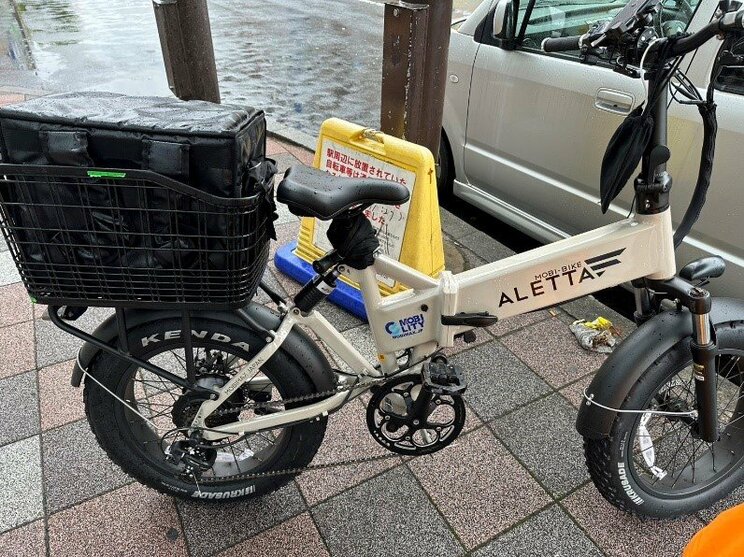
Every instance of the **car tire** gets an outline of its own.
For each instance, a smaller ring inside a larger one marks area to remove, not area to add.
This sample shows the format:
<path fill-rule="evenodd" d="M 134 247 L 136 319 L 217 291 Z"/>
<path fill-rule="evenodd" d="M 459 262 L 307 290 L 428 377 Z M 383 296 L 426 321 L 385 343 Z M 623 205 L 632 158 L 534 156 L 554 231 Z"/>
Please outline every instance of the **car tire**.
<path fill-rule="evenodd" d="M 453 195 L 453 186 L 455 177 L 454 166 L 450 148 L 446 136 L 442 134 L 439 147 L 437 170 L 437 190 L 440 201 L 451 199 Z"/>

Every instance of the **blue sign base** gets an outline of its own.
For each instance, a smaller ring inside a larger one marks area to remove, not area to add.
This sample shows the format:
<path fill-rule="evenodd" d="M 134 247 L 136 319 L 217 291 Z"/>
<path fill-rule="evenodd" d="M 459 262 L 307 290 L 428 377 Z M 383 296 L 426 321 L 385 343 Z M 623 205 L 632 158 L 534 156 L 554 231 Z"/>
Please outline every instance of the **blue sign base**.
<path fill-rule="evenodd" d="M 299 282 L 304 284 L 316 275 L 311 265 L 293 254 L 298 242 L 294 241 L 279 248 L 276 253 L 274 259 L 277 269 Z M 339 280 L 336 287 L 327 299 L 367 322 L 367 316 L 361 293 L 359 290 Z"/>

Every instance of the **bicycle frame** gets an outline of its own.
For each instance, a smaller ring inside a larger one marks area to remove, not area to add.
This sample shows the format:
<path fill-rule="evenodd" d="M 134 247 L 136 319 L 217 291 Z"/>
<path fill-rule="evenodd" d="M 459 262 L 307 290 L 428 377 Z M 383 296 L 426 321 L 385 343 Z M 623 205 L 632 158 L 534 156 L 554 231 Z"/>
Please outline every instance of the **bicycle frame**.
<path fill-rule="evenodd" d="M 383 377 L 398 370 L 397 353 L 411 348 L 411 361 L 420 362 L 441 347 L 452 346 L 457 335 L 474 327 L 444 325 L 441 318 L 462 313 L 487 312 L 499 320 L 552 306 L 636 279 L 668 280 L 676 274 L 671 217 L 669 208 L 659 213 L 650 215 L 637 215 L 592 231 L 457 274 L 445 271 L 436 280 L 384 255 L 377 255 L 373 266 L 360 271 L 341 266 L 341 273 L 360 285 L 380 366 L 369 363 L 317 310 L 304 315 L 296 308 L 289 307 L 272 339 L 246 366 L 221 388 L 219 398 L 203 402 L 193 423 L 194 427 L 205 427 L 205 419 L 243 384 L 264 380 L 257 376 L 262 365 L 275 353 L 295 325 L 302 325 L 310 329 L 356 373 L 356 378 L 341 376 L 350 388 L 319 402 L 203 431 L 205 440 L 215 440 L 231 434 L 263 431 L 327 415 L 364 391 L 365 387 L 355 388 L 348 381 Z M 386 275 L 409 287 L 407 291 L 382 298 L 377 283 L 377 274 Z"/>

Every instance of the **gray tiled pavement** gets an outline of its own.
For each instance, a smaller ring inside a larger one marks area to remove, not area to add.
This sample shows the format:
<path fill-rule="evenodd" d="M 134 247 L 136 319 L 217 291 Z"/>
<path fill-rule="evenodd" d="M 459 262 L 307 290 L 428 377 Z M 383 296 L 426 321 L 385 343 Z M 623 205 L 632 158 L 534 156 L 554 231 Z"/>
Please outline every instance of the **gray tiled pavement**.
<path fill-rule="evenodd" d="M 495 434 L 511 451 L 516 457 L 530 469 L 545 488 L 552 494 L 558 496 L 564 495 L 588 480 L 588 473 L 584 467 L 576 466 L 576 462 L 582 462 L 583 452 L 581 436 L 576 432 L 574 426 L 576 411 L 560 394 L 551 394 L 550 396 L 536 400 L 505 416 L 491 422 L 490 427 Z"/>
<path fill-rule="evenodd" d="M 553 505 L 548 508 L 536 514 L 501 537 L 474 553 L 474 557 L 542 557 L 547 555 L 568 556 L 598 557 L 602 555 L 600 551 L 564 510 L 557 505 Z"/>
<path fill-rule="evenodd" d="M 0 447 L 0 473 L 6 480 L 4 489 L 0 491 L 0 531 L 4 531 L 42 517 L 44 512 L 41 478 L 42 474 L 41 463 L 39 458 L 40 436 L 36 435 L 7 445 Z"/>
<path fill-rule="evenodd" d="M 681 520 L 642 523 L 610 507 L 588 482 L 573 420 L 581 391 L 604 357 L 580 351 L 566 325 L 575 317 L 610 316 L 627 335 L 633 326 L 589 297 L 552 310 L 505 321 L 479 333 L 475 345 L 460 344 L 450 351 L 469 376 L 470 387 L 466 397 L 469 415 L 466 431 L 452 446 L 434 455 L 406 461 L 399 458 L 303 474 L 277 493 L 252 501 L 214 505 L 177 502 L 134 483 L 106 459 L 83 418 L 81 392 L 69 386 L 69 373 L 77 342 L 56 331 L 38 310 L 33 314 L 9 258 L 0 261 L 0 294 L 5 302 L 0 311 L 0 417 L 5 425 L 0 436 L 0 473 L 7 479 L 0 497 L 0 555 L 322 555 L 345 556 L 374 555 L 676 555 L 694 532 L 713 516 L 713 511 Z M 315 462 L 382 454 L 365 429 L 363 403 L 358 400 L 330 418 L 327 438 Z M 452 214 L 441 212 L 449 267 L 458 270 L 482 263 L 489 256 L 507 251 Z M 363 351 L 371 352 L 367 326 L 344 311 L 324 304 L 324 313 Z M 282 208 L 277 230 L 282 244 L 296 237 L 298 220 Z M 294 293 L 300 287 L 270 265 L 267 278 L 285 292 Z M 268 150 L 290 165 L 293 151 L 307 161 L 309 156 L 272 139 Z M 82 322 L 89 329 L 106 314 L 98 310 L 87 314 Z M 716 507 L 717 511 L 744 499 L 742 491 Z"/>
<path fill-rule="evenodd" d="M 180 501 L 177 503 L 182 520 L 187 542 L 192 555 L 197 556 L 211 555 L 248 538 L 268 528 L 272 527 L 305 510 L 306 506 L 297 485 L 293 482 L 273 493 L 260 499 L 225 503 L 219 505 Z"/>
<path fill-rule="evenodd" d="M 404 557 L 416 557 L 421 555 L 442 556 L 463 554 L 462 548 L 446 523 L 430 503 L 429 499 L 410 471 L 404 466 L 400 466 L 319 505 L 313 512 L 320 532 L 326 541 L 332 555 L 354 555 L 360 557 L 376 557 L 383 547 L 386 554 Z"/>
<path fill-rule="evenodd" d="M 0 432 L 0 446 L 28 437 L 38 432 L 39 428 L 39 416 L 37 398 L 36 374 L 32 371 L 24 373 L 0 380 L 0 390 L 6 403 L 0 406 L 0 423 L 4 424 Z"/>

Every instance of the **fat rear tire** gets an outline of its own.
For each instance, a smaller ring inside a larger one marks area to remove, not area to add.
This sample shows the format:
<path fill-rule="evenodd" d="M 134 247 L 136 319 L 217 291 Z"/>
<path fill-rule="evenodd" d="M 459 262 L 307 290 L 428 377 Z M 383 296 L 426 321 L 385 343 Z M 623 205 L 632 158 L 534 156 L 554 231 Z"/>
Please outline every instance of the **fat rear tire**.
<path fill-rule="evenodd" d="M 213 501 L 226 499 L 235 500 L 260 496 L 276 490 L 291 481 L 292 475 L 285 475 L 246 480 L 238 478 L 214 484 L 203 484 L 198 487 L 153 461 L 138 444 L 124 417 L 132 414 L 123 409 L 122 405 L 93 381 L 87 379 L 84 391 L 85 410 L 91 428 L 97 440 L 110 459 L 136 480 L 163 493 L 185 499 L 198 499 Z M 265 472 L 306 467 L 311 462 L 323 439 L 326 426 L 326 418 L 316 421 L 308 422 L 284 428 L 281 451 L 256 472 Z M 317 392 L 311 380 L 296 361 L 280 349 L 261 369 L 285 399 Z M 129 344 L 132 354 L 146 360 L 164 351 L 183 347 L 179 339 L 165 340 L 165 332 L 181 330 L 180 320 L 166 320 L 145 325 L 129 331 Z M 231 347 L 246 361 L 253 357 L 264 344 L 260 337 L 249 330 L 216 320 L 194 319 L 191 326 L 197 331 L 207 331 L 206 338 L 229 338 L 231 343 L 238 342 L 249 349 Z M 90 372 L 105 386 L 123 398 L 128 381 L 137 368 L 107 353 L 101 353 L 93 362 Z M 142 339 L 149 338 L 159 339 L 156 344 L 144 349 Z"/>

